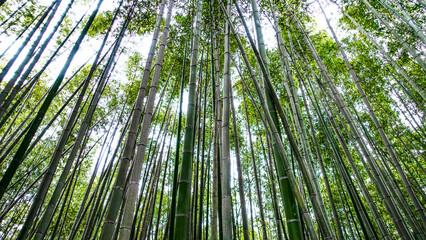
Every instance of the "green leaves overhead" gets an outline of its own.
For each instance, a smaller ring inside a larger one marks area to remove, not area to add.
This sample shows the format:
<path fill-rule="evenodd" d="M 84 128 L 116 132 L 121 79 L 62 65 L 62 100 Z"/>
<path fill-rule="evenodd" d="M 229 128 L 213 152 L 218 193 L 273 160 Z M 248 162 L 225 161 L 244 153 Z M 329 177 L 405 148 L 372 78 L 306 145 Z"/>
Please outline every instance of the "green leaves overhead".
<path fill-rule="evenodd" d="M 111 11 L 106 11 L 97 15 L 88 33 L 88 36 L 94 37 L 92 36 L 102 35 L 106 34 L 107 31 L 110 26 L 111 25 L 105 23 L 110 23 L 113 17 L 113 12 Z"/>

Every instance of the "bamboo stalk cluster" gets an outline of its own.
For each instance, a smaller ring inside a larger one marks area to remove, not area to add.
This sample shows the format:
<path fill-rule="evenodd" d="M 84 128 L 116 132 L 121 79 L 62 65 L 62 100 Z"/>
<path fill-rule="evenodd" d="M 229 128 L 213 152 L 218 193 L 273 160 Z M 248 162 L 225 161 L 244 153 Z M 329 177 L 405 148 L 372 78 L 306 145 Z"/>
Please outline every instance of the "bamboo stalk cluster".
<path fill-rule="evenodd" d="M 12 36 L 14 40 L 0 54 L 0 239 L 245 239 L 426 239 L 425 102 L 426 70 L 425 59 L 424 0 L 417 3 L 363 0 L 351 3 L 317 0 L 312 2 L 211 0 L 145 2 L 120 0 L 114 3 L 114 10 L 103 10 L 104 0 L 93 1 L 83 13 L 75 0 L 52 0 L 49 5 L 29 14 L 36 5 L 31 1 L 19 3 L 0 0 L 1 39 Z M 148 50 L 142 62 L 130 47 L 135 32 L 150 31 L 151 45 L 137 47 Z M 327 14 L 331 5 L 336 6 L 346 27 L 356 32 L 349 37 L 341 37 Z M 90 62 L 74 68 L 77 54 L 87 50 L 92 39 L 100 38 Z M 309 8 L 319 8 L 331 35 L 313 28 Z M 276 48 L 268 49 L 267 38 L 274 35 Z M 27 25 L 13 26 L 22 15 L 26 17 Z"/>

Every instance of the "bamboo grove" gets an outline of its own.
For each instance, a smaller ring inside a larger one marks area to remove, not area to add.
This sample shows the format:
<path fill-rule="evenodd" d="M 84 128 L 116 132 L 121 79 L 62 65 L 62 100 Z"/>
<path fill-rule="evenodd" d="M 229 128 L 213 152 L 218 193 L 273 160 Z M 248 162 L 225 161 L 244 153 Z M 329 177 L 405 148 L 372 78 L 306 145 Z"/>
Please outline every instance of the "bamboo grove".
<path fill-rule="evenodd" d="M 313 0 L 307 1 L 237 0 L 147 1 L 125 0 L 0 0 L 0 239 L 171 239 L 280 239 L 426 239 L 426 92 L 426 1 L 414 1 L 366 0 Z"/>

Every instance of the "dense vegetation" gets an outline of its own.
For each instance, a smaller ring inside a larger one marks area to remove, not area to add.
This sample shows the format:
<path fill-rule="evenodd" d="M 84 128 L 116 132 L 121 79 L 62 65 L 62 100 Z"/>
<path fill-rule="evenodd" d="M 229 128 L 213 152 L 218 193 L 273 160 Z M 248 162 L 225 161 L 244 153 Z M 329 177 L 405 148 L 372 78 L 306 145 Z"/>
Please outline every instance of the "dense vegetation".
<path fill-rule="evenodd" d="M 273 1 L 205 0 L 182 1 L 90 0 L 0 0 L 0 239 L 324 239 L 426 239 L 426 107 L 426 1 L 356 0 Z"/>

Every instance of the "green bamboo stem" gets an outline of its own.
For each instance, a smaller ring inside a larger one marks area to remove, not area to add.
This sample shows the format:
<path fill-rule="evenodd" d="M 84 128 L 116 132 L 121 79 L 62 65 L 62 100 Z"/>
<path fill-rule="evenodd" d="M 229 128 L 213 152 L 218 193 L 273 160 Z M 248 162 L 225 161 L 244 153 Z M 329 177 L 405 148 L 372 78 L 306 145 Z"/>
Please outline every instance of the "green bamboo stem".
<path fill-rule="evenodd" d="M 192 50 L 191 57 L 189 83 L 189 91 L 187 115 L 185 128 L 182 161 L 179 181 L 178 184 L 177 207 L 175 219 L 174 239 L 178 240 L 181 239 L 186 239 L 188 235 L 189 209 L 189 205 L 191 192 L 192 168 L 192 161 L 194 145 L 193 140 L 194 136 L 195 118 L 196 83 L 198 60 L 198 54 L 199 46 L 202 3 L 201 1 L 197 1 L 197 7 Z"/>
<path fill-rule="evenodd" d="M 222 223 L 221 221 L 223 232 L 223 239 L 232 239 L 232 211 L 231 190 L 230 186 L 231 182 L 231 177 L 230 170 L 231 172 L 230 155 L 230 135 L 229 131 L 230 119 L 230 93 L 232 90 L 231 86 L 230 71 L 230 33 L 229 24 L 226 24 L 225 29 L 224 58 L 223 95 L 222 119 L 221 132 L 222 145 L 221 152 L 221 168 L 222 208 Z M 231 1 L 228 1 L 227 10 L 229 14 Z"/>
<path fill-rule="evenodd" d="M 302 95 L 304 102 L 305 105 L 307 109 L 306 111 L 308 116 L 309 124 L 311 129 L 313 142 L 317 157 L 323 177 L 326 189 L 330 204 L 330 208 L 332 209 L 334 219 L 339 239 L 344 239 L 341 222 L 340 219 L 332 193 L 325 166 L 320 150 L 316 136 L 313 124 L 312 119 L 305 96 L 303 89 L 302 90 Z"/>
<path fill-rule="evenodd" d="M 75 105 L 72 112 L 69 117 L 67 125 L 64 130 L 58 143 L 54 153 L 50 161 L 49 165 L 49 169 L 46 173 L 41 182 L 37 193 L 34 197 L 34 201 L 31 205 L 30 209 L 22 229 L 26 229 L 31 226 L 38 211 L 42 204 L 51 182 L 66 144 L 73 128 L 76 117 L 90 82 L 97 67 L 103 49 L 106 43 L 110 31 L 108 31 L 103 41 L 90 70 L 88 75 L 85 80 L 82 89 Z M 117 15 L 116 13 L 111 24 L 113 23 Z"/>
<path fill-rule="evenodd" d="M 175 217 L 176 211 L 176 204 L 178 180 L 179 160 L 181 136 L 182 120 L 182 109 L 183 95 L 183 91 L 185 80 L 185 72 L 188 41 L 186 37 L 184 48 L 184 56 L 181 76 L 180 85 L 180 89 L 179 106 L 177 135 L 175 155 L 174 163 L 172 192 L 170 208 L 169 224 L 165 236 L 168 234 L 169 240 L 173 239 Z"/>
<path fill-rule="evenodd" d="M 287 223 L 288 231 L 289 235 L 291 239 L 302 239 L 303 232 L 301 226 L 299 212 L 297 204 L 290 190 L 290 184 L 285 173 L 284 167 L 279 163 L 283 160 L 278 159 L 279 155 L 277 152 L 279 150 L 274 146 L 273 151 L 278 166 L 281 191 L 282 197 Z M 269 79 L 271 74 L 269 73 L 268 64 L 262 30 L 261 28 L 257 5 L 254 0 L 252 0 L 251 3 L 253 10 L 253 16 L 257 35 L 259 52 L 266 69 Z M 276 129 L 280 131 L 279 123 L 277 114 L 274 106 L 269 87 L 265 87 L 265 96 L 270 114 L 274 121 Z M 274 139 L 272 139 L 272 145 L 275 146 Z M 264 238 L 266 238 L 266 234 L 264 231 Z"/>
<path fill-rule="evenodd" d="M 36 64 L 39 60 L 42 54 L 58 29 L 65 18 L 71 7 L 74 1 L 70 1 L 65 10 L 49 35 L 40 47 L 40 50 L 36 53 L 28 67 L 26 69 L 24 73 L 20 75 L 16 76 L 16 78 L 20 77 L 17 83 L 13 88 L 14 89 L 9 89 L 6 94 L 6 88 L 2 90 L 2 95 L 4 91 L 6 96 L 7 94 L 7 99 L 4 95 L 4 101 L 0 101 L 1 102 L 0 107 L 0 120 L 6 111 L 3 109 L 7 109 L 18 92 L 18 89 L 21 89 L 24 81 L 26 80 Z"/>
<path fill-rule="evenodd" d="M 40 30 L 38 35 L 34 41 L 32 43 L 25 57 L 20 63 L 18 67 L 15 71 L 13 75 L 6 84 L 0 93 L 0 105 L 2 105 L 3 104 L 6 97 L 10 92 L 16 81 L 21 74 L 25 67 L 31 59 L 35 53 L 34 53 L 42 38 L 44 34 L 48 28 L 52 20 L 56 13 L 57 9 L 58 9 L 61 2 L 62 1 L 58 0 L 51 12 L 49 16 L 43 26 Z M 37 54 L 41 54 L 44 50 L 46 46 L 46 44 L 42 44 L 39 49 Z M 54 27 L 54 31 L 56 31 L 57 27 Z M 58 24 L 54 25 L 58 27 Z"/>
<path fill-rule="evenodd" d="M 44 11 L 40 18 L 32 29 L 23 41 L 21 45 L 20 45 L 15 53 L 12 57 L 2 69 L 0 73 L 0 83 L 1 83 L 14 63 L 22 52 L 25 46 L 28 44 L 35 33 L 40 27 L 43 23 L 46 18 L 52 10 L 56 11 L 57 7 L 54 6 L 57 6 L 60 2 L 60 0 L 54 0 Z M 31 56 L 31 52 L 28 52 L 30 53 L 26 54 Z M 39 39 L 36 45 L 34 46 L 37 46 L 40 39 Z"/>
<path fill-rule="evenodd" d="M 410 198 L 413 203 L 417 213 L 422 221 L 425 228 L 426 228 L 426 217 L 421 206 L 419 201 L 412 188 L 400 164 L 399 156 L 397 156 L 394 150 L 392 145 L 389 140 L 384 131 L 383 128 L 379 122 L 363 89 L 359 82 L 359 80 L 348 59 L 340 43 L 329 22 L 325 13 L 320 3 L 320 7 L 323 13 L 326 20 L 328 26 L 339 49 L 343 59 L 356 86 L 364 102 L 367 107 L 369 114 L 372 119 L 375 126 L 379 132 L 381 138 L 391 158 L 393 163 L 399 174 L 402 180 Z"/>
<path fill-rule="evenodd" d="M 234 136 L 235 152 L 236 156 L 236 160 L 238 175 L 239 194 L 241 207 L 241 213 L 243 228 L 243 232 L 244 240 L 250 240 L 249 236 L 248 223 L 247 216 L 246 203 L 244 189 L 244 178 L 242 172 L 241 160 L 240 155 L 239 138 L 238 129 L 237 131 L 238 126 L 236 120 L 236 111 L 234 105 L 232 90 L 231 88 L 230 90 L 231 105 L 232 115 L 233 130 Z"/>
<path fill-rule="evenodd" d="M 219 210 L 220 200 L 220 179 L 219 175 L 220 163 L 220 157 L 219 148 L 220 134 L 219 127 L 221 124 L 221 115 L 220 117 L 221 110 L 219 85 L 218 64 L 218 56 L 219 54 L 216 41 L 216 25 L 214 11 L 214 1 L 211 1 L 210 10 L 210 16 L 211 20 L 210 25 L 210 42 L 211 64 L 212 89 L 213 97 L 213 116 L 214 120 L 213 133 L 214 138 L 213 149 L 213 161 L 212 184 L 212 204 L 211 227 L 210 239 L 214 240 L 218 240 L 218 221 L 220 209 Z M 221 224 L 219 224 L 219 228 L 221 228 Z"/>
<path fill-rule="evenodd" d="M 421 28 L 416 24 L 408 13 L 396 2 L 395 3 L 398 7 L 401 12 L 400 14 L 395 8 L 394 8 L 384 0 L 379 0 L 380 3 L 392 13 L 402 20 L 404 24 L 408 25 L 413 31 L 415 36 L 416 35 L 424 43 L 422 44 L 426 44 L 426 37 Z"/>
<path fill-rule="evenodd" d="M 243 89 L 243 100 L 245 112 L 245 117 L 246 119 L 249 142 L 251 158 L 253 169 L 255 184 L 256 188 L 257 198 L 259 205 L 259 209 L 260 219 L 262 226 L 262 236 L 267 237 L 265 220 L 264 213 L 264 207 L 262 195 L 261 184 L 259 177 L 259 172 L 257 168 L 252 138 L 251 127 L 249 118 L 248 114 L 248 110 L 245 98 L 245 92 Z"/>
<path fill-rule="evenodd" d="M 334 238 L 329 221 L 326 216 L 321 207 L 320 199 L 318 196 L 319 193 L 316 191 L 315 184 L 311 182 L 311 175 L 308 168 L 305 165 L 298 149 L 292 133 L 291 132 L 282 107 L 274 90 L 271 83 L 264 65 L 261 59 L 252 39 L 250 35 L 247 27 L 237 4 L 234 2 L 236 6 L 245 29 L 258 62 L 261 68 L 263 76 L 267 81 L 266 82 L 272 95 L 274 103 L 277 108 L 280 117 L 283 123 L 287 136 L 290 141 L 290 145 L 293 149 L 302 171 L 302 176 L 305 180 L 305 183 L 308 189 L 309 194 L 313 204 L 315 205 L 314 208 L 315 213 L 321 226 L 326 238 Z M 300 201 L 299 204 L 305 203 L 302 199 L 302 195 L 296 197 L 301 198 L 297 201 Z M 307 228 L 311 228 L 313 226 L 308 222 Z M 247 66 L 249 61 L 245 61 Z M 296 191 L 292 186 L 293 192 Z M 276 133 L 278 137 L 279 136 L 278 132 Z M 242 46 L 239 48 L 242 49 Z M 314 230 L 310 229 L 309 231 Z M 306 215 L 306 219 L 308 219 Z M 256 79 L 252 78 L 254 80 Z"/>

